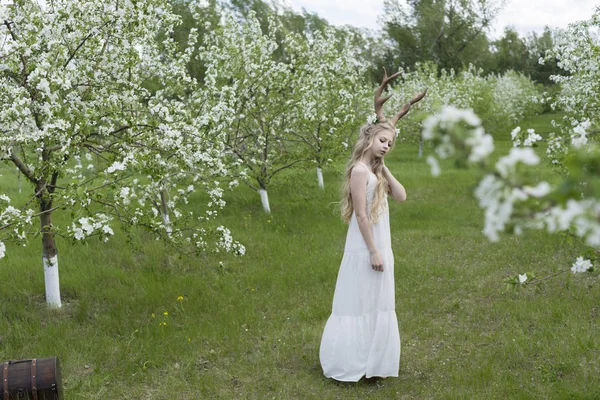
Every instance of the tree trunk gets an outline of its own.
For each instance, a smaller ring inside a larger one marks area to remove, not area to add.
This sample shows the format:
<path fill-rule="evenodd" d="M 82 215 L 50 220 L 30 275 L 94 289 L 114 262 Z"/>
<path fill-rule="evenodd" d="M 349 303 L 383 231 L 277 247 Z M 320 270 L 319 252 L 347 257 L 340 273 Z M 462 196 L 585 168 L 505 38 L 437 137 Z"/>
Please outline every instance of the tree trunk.
<path fill-rule="evenodd" d="M 319 187 L 320 189 L 324 189 L 324 185 L 322 171 L 320 167 L 317 167 L 317 176 Z"/>
<path fill-rule="evenodd" d="M 17 171 L 18 191 L 20 193 L 22 192 L 21 177 L 21 172 L 17 167 Z"/>
<path fill-rule="evenodd" d="M 269 204 L 268 194 L 266 190 L 264 189 L 259 189 L 258 191 L 261 197 L 261 198 L 263 209 L 267 214 L 270 214 L 271 212 Z"/>
<path fill-rule="evenodd" d="M 172 232 L 172 227 L 169 215 L 168 200 L 168 194 L 166 189 L 162 189 L 160 192 L 161 204 L 161 214 L 165 227 L 168 236 L 170 239 Z"/>
<path fill-rule="evenodd" d="M 422 133 L 420 133 L 419 144 L 419 152 L 418 157 L 421 158 L 423 154 L 423 146 L 424 142 Z"/>
<path fill-rule="evenodd" d="M 63 305 L 61 303 L 58 265 L 57 248 L 55 242 L 54 234 L 52 231 L 52 217 L 51 212 L 46 212 L 51 208 L 51 204 L 47 203 L 42 199 L 40 208 L 43 213 L 40 218 L 41 222 L 43 253 L 43 261 L 45 281 L 46 302 L 51 307 L 59 308 Z"/>

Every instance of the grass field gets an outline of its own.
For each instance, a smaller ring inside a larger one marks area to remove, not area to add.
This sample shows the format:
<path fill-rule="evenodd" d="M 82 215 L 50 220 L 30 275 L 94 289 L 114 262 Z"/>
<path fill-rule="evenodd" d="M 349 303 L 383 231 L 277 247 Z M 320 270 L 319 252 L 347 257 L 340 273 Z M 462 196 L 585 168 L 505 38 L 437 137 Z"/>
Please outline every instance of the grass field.
<path fill-rule="evenodd" d="M 371 382 L 339 383 L 323 378 L 317 355 L 322 331 L 329 313 L 347 228 L 334 213 L 331 203 L 337 201 L 343 166 L 325 170 L 326 191 L 319 191 L 314 170 L 284 180 L 270 191 L 272 216 L 263 214 L 258 194 L 244 187 L 227 194 L 228 205 L 222 212 L 223 222 L 247 248 L 246 256 L 211 255 L 194 259 L 182 257 L 142 232 L 130 245 L 118 235 L 106 244 L 95 241 L 80 246 L 58 238 L 63 310 L 55 311 L 45 308 L 41 245 L 35 242 L 23 249 L 7 245 L 7 258 L 0 261 L 0 360 L 60 356 L 66 399 L 534 399 L 600 399 L 600 288 L 598 272 L 574 275 L 569 272 L 520 290 L 507 290 L 502 279 L 531 270 L 541 277 L 569 268 L 581 247 L 566 238 L 533 231 L 518 237 L 505 235 L 499 243 L 490 244 L 482 234 L 483 215 L 471 193 L 482 174 L 472 170 L 454 170 L 447 166 L 439 178 L 431 178 L 424 158 L 418 159 L 415 145 L 399 144 L 385 161 L 409 192 L 407 202 L 390 206 L 395 267 L 397 307 L 402 343 L 400 377 Z M 543 134 L 549 132 L 552 115 L 541 115 L 521 124 Z M 495 136 L 501 153 L 510 148 L 509 133 Z M 532 172 L 546 179 L 554 178 L 545 164 Z"/>

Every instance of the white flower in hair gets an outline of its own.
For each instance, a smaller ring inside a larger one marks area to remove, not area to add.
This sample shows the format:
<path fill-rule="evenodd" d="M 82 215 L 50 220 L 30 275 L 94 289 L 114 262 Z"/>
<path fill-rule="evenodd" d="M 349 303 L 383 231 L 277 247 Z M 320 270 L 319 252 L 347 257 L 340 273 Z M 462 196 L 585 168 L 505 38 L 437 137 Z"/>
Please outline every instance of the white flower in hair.
<path fill-rule="evenodd" d="M 378 118 L 376 114 L 374 113 L 367 117 L 367 123 L 369 124 L 373 124 L 377 122 Z"/>

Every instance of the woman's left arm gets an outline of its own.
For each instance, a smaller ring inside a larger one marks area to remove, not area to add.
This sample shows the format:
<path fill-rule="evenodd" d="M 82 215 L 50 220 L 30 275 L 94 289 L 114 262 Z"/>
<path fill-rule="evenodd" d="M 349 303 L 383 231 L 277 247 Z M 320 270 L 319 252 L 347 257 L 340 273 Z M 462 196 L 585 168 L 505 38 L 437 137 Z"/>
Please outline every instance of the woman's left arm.
<path fill-rule="evenodd" d="M 390 189 L 389 193 L 393 199 L 399 202 L 405 201 L 407 196 L 406 191 L 402 184 L 392 175 L 388 168 L 384 164 L 383 169 L 383 174 L 388 183 Z"/>

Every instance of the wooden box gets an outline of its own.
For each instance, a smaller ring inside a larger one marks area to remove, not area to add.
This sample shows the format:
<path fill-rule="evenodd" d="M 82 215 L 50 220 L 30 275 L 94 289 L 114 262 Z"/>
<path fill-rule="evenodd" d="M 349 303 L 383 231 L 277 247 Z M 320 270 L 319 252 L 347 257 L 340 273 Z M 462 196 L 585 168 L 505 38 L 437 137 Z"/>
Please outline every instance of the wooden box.
<path fill-rule="evenodd" d="M 0 364 L 2 381 L 0 385 L 0 400 L 22 400 L 26 399 L 37 400 L 60 400 L 63 398 L 62 389 L 62 385 L 59 362 L 57 357 L 12 361 L 8 361 Z"/>

